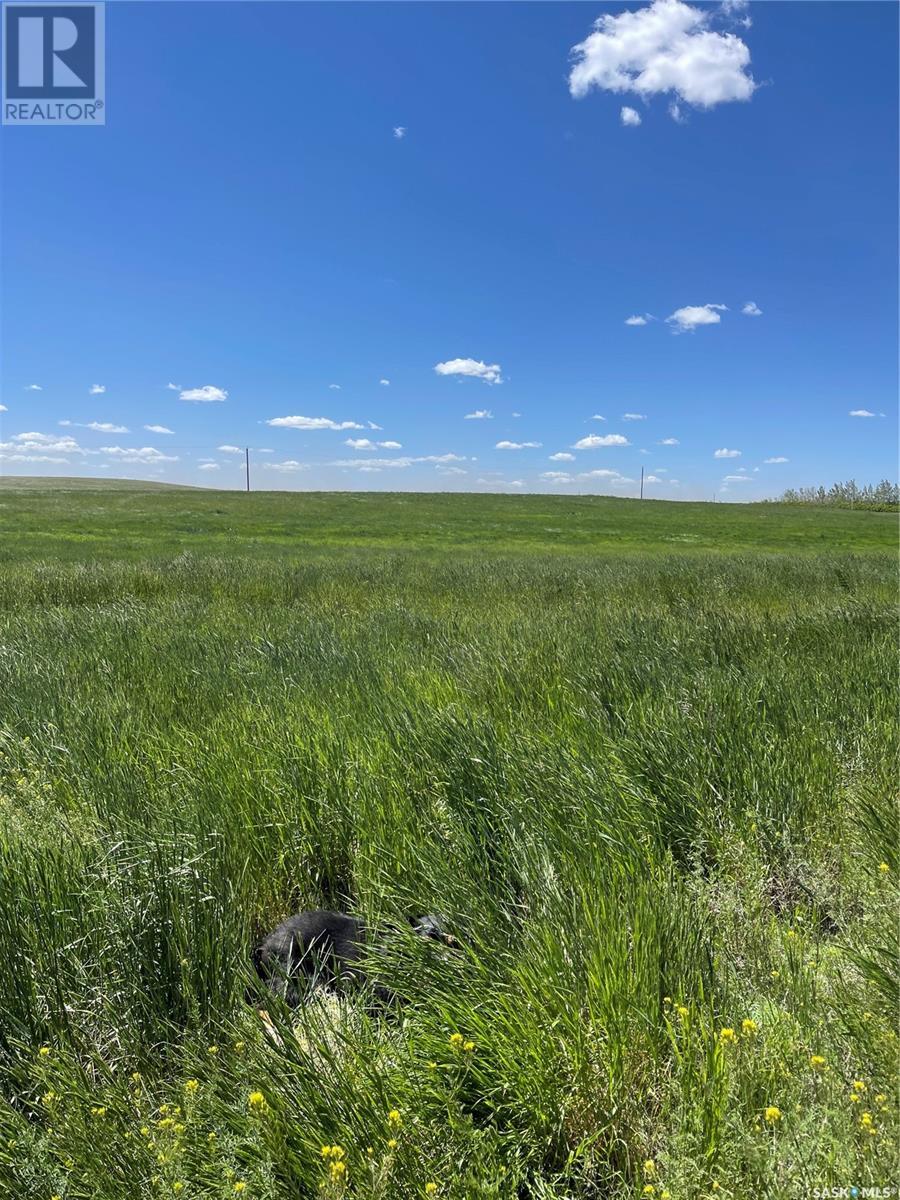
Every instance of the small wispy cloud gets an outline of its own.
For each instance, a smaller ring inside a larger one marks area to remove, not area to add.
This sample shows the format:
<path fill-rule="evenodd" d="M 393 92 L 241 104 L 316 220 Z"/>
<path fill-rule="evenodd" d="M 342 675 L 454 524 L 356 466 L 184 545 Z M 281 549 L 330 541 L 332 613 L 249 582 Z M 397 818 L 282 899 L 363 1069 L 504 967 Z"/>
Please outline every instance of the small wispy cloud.
<path fill-rule="evenodd" d="M 128 448 L 117 446 L 100 447 L 99 453 L 123 462 L 134 463 L 152 464 L 166 462 L 178 462 L 177 456 L 168 456 L 153 447 Z"/>
<path fill-rule="evenodd" d="M 341 390 L 341 385 L 336 383 L 329 383 L 327 387 L 331 390 Z"/>
<path fill-rule="evenodd" d="M 395 126 L 392 130 L 393 137 L 398 140 L 402 140 L 406 135 L 407 131 L 407 127 L 403 126 Z"/>
<path fill-rule="evenodd" d="M 165 385 L 167 390 L 181 391 L 181 385 L 171 382 L 170 382 Z"/>
<path fill-rule="evenodd" d="M 754 301 L 747 301 L 743 306 L 741 310 L 742 314 L 748 316 L 759 316 L 763 315 L 762 311 Z"/>
<path fill-rule="evenodd" d="M 667 446 L 674 446 L 680 444 L 679 439 L 673 437 L 670 437 L 659 440 L 657 444 Z"/>
<path fill-rule="evenodd" d="M 326 430 L 339 431 L 366 428 L 362 424 L 352 421 L 335 421 L 329 418 L 321 417 L 310 417 L 297 415 L 272 418 L 265 421 L 269 426 L 291 428 L 305 430 Z"/>
<path fill-rule="evenodd" d="M 719 459 L 727 459 L 739 457 L 742 455 L 740 450 L 725 448 L 719 448 L 714 451 L 714 458 Z"/>
<path fill-rule="evenodd" d="M 65 419 L 59 421 L 58 424 L 63 427 L 76 427 L 89 429 L 96 432 L 105 433 L 128 433 L 129 429 L 123 425 L 120 425 L 108 422 L 97 422 L 81 423 Z"/>
<path fill-rule="evenodd" d="M 264 469 L 287 473 L 291 473 L 308 469 L 308 465 L 295 460 L 285 460 L 280 462 L 265 462 L 263 465 Z"/>
<path fill-rule="evenodd" d="M 622 414 L 622 420 L 627 421 L 637 421 L 646 420 L 646 414 L 642 414 L 627 412 Z"/>
<path fill-rule="evenodd" d="M 502 450 L 519 450 L 529 448 L 540 448 L 542 444 L 538 442 L 528 441 L 530 442 L 515 442 L 507 440 L 500 440 L 494 448 Z"/>
<path fill-rule="evenodd" d="M 574 444 L 573 448 L 582 450 L 606 447 L 625 446 L 630 445 L 629 439 L 620 434 L 610 434 L 608 435 L 590 435 L 581 439 Z"/>
<path fill-rule="evenodd" d="M 672 326 L 674 333 L 691 332 L 702 326 L 719 324 L 721 320 L 720 312 L 727 311 L 726 305 L 709 303 L 704 305 L 685 306 L 674 311 L 665 321 Z"/>
<path fill-rule="evenodd" d="M 723 483 L 743 483 L 750 482 L 750 478 L 748 475 L 730 474 L 723 477 Z"/>
<path fill-rule="evenodd" d="M 243 453 L 243 449 L 240 447 L 232 445 L 221 445 L 216 448 L 219 452 L 235 454 L 239 454 Z"/>
<path fill-rule="evenodd" d="M 39 391 L 43 390 L 42 386 L 35 383 L 33 383 L 25 386 L 24 390 L 33 391 Z"/>
<path fill-rule="evenodd" d="M 215 462 L 206 462 L 199 465 L 198 469 L 204 471 L 217 471 L 220 469 L 220 465 Z"/>
<path fill-rule="evenodd" d="M 550 461 L 563 462 L 563 461 L 568 462 L 575 461 L 576 456 L 568 452 L 558 452 L 549 456 Z"/>
<path fill-rule="evenodd" d="M 153 432 L 159 434 L 164 434 L 169 435 L 174 434 L 172 430 L 162 425 L 151 424 L 147 424 L 142 427 L 146 431 Z"/>
<path fill-rule="evenodd" d="M 781 464 L 789 462 L 788 458 L 784 456 L 775 456 L 764 459 L 764 464 Z"/>
<path fill-rule="evenodd" d="M 849 414 L 851 417 L 862 418 L 873 418 L 885 415 L 882 413 L 876 413 L 860 407 L 860 409 L 850 410 Z"/>
<path fill-rule="evenodd" d="M 211 385 L 205 385 L 197 388 L 181 390 L 179 398 L 183 401 L 206 403 L 211 402 L 224 402 L 228 396 L 228 391 Z"/>
<path fill-rule="evenodd" d="M 633 127 L 640 126 L 642 122 L 641 116 L 634 108 L 627 106 L 622 106 L 620 110 L 620 116 L 621 124 L 626 127 Z"/>
<path fill-rule="evenodd" d="M 101 384 L 93 384 L 89 389 L 89 394 L 94 395 L 104 394 L 106 391 L 106 386 Z"/>
<path fill-rule="evenodd" d="M 380 386 L 386 387 L 390 386 L 391 381 L 385 378 L 381 378 L 379 381 Z"/>
<path fill-rule="evenodd" d="M 598 414 L 594 414 L 591 418 L 591 420 L 604 422 L 606 421 L 606 417 Z"/>
<path fill-rule="evenodd" d="M 627 317 L 624 322 L 626 326 L 639 327 L 646 326 L 650 320 L 654 319 L 651 314 L 637 314 Z"/>
<path fill-rule="evenodd" d="M 464 419 L 469 420 L 474 420 L 493 419 L 493 413 L 489 410 L 476 410 L 465 415 Z"/>
<path fill-rule="evenodd" d="M 469 358 L 457 358 L 437 363 L 434 368 L 435 372 L 443 376 L 454 376 L 477 378 L 489 384 L 498 384 L 503 383 L 500 364 L 487 364 L 482 361 Z"/>

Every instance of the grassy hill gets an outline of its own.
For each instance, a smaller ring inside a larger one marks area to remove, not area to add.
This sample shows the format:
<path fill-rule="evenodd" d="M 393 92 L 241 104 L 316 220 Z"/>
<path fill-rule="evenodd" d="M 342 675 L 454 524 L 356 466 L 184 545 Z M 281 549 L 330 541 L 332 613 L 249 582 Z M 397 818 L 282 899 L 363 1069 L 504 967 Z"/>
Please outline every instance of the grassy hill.
<path fill-rule="evenodd" d="M 233 492 L 136 485 L 121 480 L 122 489 L 79 483 L 75 492 L 55 487 L 4 490 L 0 495 L 0 554 L 7 559 L 33 556 L 127 558 L 191 553 L 283 558 L 349 549 L 460 551 L 492 555 L 503 553 L 596 554 L 645 552 L 675 554 L 687 551 L 801 553 L 824 549 L 863 552 L 893 549 L 898 524 L 895 515 L 797 506 L 681 503 L 588 496 L 583 497 L 410 493 Z"/>

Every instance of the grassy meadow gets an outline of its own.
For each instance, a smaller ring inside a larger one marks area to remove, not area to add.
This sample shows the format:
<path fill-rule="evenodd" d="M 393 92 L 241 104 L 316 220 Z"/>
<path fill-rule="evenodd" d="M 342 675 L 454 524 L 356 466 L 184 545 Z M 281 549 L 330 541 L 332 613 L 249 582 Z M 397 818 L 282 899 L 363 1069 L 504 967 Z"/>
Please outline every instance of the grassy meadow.
<path fill-rule="evenodd" d="M 21 1200 L 444 1198 L 727 1200 L 812 1196 L 814 1188 L 896 1184 L 897 1104 L 896 516 L 787 506 L 669 504 L 588 497 L 256 493 L 20 486 L 9 480 L 0 491 L 0 1193 Z M 441 912 L 463 947 L 453 954 L 397 932 L 371 968 L 405 999 L 400 1014 L 384 1016 L 359 995 L 288 1011 L 271 998 L 266 1022 L 246 999 L 250 946 L 285 915 L 304 907 L 342 907 L 389 931 L 411 913 Z"/>

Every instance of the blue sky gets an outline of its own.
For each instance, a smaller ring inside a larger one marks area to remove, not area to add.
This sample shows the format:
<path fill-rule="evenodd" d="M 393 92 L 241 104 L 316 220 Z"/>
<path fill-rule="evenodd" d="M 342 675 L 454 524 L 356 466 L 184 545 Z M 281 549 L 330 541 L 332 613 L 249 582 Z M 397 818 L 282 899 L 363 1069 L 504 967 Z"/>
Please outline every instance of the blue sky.
<path fill-rule="evenodd" d="M 102 128 L 4 128 L 2 469 L 5 473 L 124 476 L 242 487 L 242 458 L 223 447 L 250 447 L 255 487 L 635 493 L 642 465 L 653 497 L 754 499 L 794 486 L 896 476 L 897 308 L 897 6 L 886 3 L 778 3 L 695 5 L 659 0 L 652 4 L 402 4 L 112 3 L 107 5 L 107 125 Z"/>

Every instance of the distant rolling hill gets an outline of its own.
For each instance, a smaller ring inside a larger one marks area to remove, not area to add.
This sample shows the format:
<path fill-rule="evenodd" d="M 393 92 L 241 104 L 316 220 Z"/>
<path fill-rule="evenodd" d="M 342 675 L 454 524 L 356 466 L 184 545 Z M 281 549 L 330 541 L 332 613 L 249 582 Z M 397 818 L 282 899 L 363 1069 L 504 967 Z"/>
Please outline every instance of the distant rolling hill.
<path fill-rule="evenodd" d="M 107 478 L 61 477 L 35 476 L 0 476 L 0 489 L 5 490 L 78 491 L 91 490 L 116 491 L 203 491 L 208 489 L 192 486 L 153 481 Z"/>

